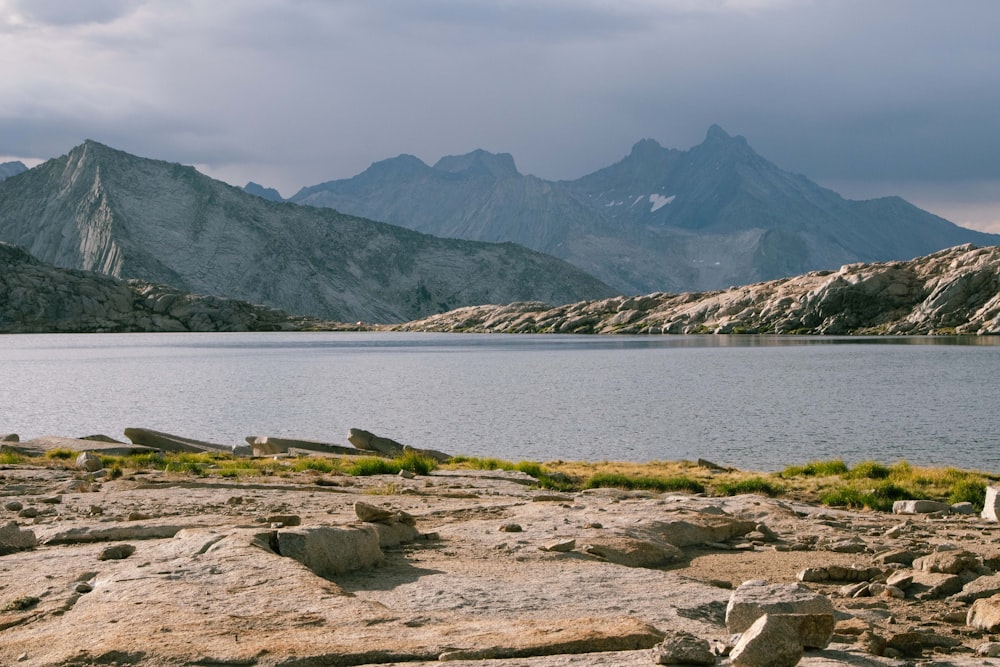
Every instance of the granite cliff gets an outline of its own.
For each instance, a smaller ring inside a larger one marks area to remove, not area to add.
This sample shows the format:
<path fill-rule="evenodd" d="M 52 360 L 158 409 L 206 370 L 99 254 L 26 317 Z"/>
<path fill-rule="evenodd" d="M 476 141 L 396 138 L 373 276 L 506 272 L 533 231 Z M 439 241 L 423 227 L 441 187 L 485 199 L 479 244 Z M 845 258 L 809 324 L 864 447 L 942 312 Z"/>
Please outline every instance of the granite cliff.
<path fill-rule="evenodd" d="M 328 207 L 441 236 L 486 241 L 511 241 L 562 258 L 626 294 L 717 289 L 837 267 L 846 263 L 905 260 L 964 243 L 996 245 L 1000 236 L 964 229 L 895 197 L 851 202 L 803 176 L 785 171 L 756 153 L 744 138 L 730 135 L 713 125 L 702 144 L 685 151 L 664 148 L 650 138 L 637 142 L 625 158 L 608 167 L 573 181 L 549 181 L 519 173 L 511 156 L 480 151 L 443 158 L 432 167 L 408 154 L 378 162 L 357 176 L 304 188 L 290 199 L 301 204 Z"/>
<path fill-rule="evenodd" d="M 1000 334 L 1000 247 L 979 248 L 965 244 L 909 261 L 845 265 L 836 271 L 821 271 L 714 292 L 673 294 L 656 293 L 645 296 L 587 301 L 554 308 L 537 303 L 464 308 L 396 327 L 418 331 L 604 333 L 635 334 L 749 333 L 858 334 Z"/>
<path fill-rule="evenodd" d="M 179 290 L 249 301 L 300 314 L 343 321 L 400 322 L 465 305 L 535 299 L 553 304 L 610 296 L 616 292 L 596 279 L 559 260 L 510 243 L 492 244 L 444 239 L 327 210 L 268 201 L 198 173 L 193 167 L 136 157 L 89 140 L 65 156 L 47 161 L 19 177 L 0 182 L 0 240 L 24 247 L 36 258 L 59 267 L 85 270 L 165 284 Z"/>

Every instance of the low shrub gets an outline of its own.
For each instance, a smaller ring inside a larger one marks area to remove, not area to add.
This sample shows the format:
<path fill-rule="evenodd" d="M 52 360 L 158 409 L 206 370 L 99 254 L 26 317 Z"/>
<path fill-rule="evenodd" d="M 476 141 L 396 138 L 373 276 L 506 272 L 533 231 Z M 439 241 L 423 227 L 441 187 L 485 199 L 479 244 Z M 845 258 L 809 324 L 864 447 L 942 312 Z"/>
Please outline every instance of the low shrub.
<path fill-rule="evenodd" d="M 23 464 L 28 462 L 28 457 L 13 451 L 0 452 L 0 464 L 7 465 L 14 465 Z"/>
<path fill-rule="evenodd" d="M 66 448 L 55 448 L 45 452 L 44 458 L 52 460 L 65 460 L 74 459 L 79 455 L 76 451 Z"/>
<path fill-rule="evenodd" d="M 373 457 L 363 457 L 356 459 L 352 465 L 348 468 L 347 473 L 353 476 L 368 476 L 384 474 L 398 474 L 401 468 L 395 461 L 379 457 L 371 456 Z"/>
<path fill-rule="evenodd" d="M 963 502 L 970 502 L 978 512 L 982 511 L 985 505 L 986 485 L 982 480 L 970 479 L 963 479 L 955 483 L 948 498 L 948 502 L 952 504 Z"/>
<path fill-rule="evenodd" d="M 298 458 L 291 462 L 290 469 L 297 472 L 303 472 L 309 470 L 324 473 L 329 473 L 339 470 L 338 461 L 331 459 L 310 456 Z"/>
<path fill-rule="evenodd" d="M 400 456 L 395 458 L 393 462 L 398 465 L 400 469 L 407 470 L 416 474 L 427 475 L 439 466 L 435 459 L 412 450 L 407 450 Z"/>

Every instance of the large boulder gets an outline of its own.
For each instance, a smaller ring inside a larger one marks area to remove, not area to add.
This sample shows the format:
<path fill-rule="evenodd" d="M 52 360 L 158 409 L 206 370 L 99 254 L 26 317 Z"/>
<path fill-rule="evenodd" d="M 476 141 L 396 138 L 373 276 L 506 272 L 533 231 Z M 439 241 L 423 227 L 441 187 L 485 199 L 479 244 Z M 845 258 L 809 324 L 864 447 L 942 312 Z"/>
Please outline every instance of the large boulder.
<path fill-rule="evenodd" d="M 819 614 L 833 616 L 834 608 L 830 599 L 800 584 L 770 584 L 762 580 L 753 580 L 741 584 L 731 595 L 726 611 L 726 626 L 729 632 L 733 634 L 744 632 L 748 628 L 759 618 L 766 614 Z"/>
<path fill-rule="evenodd" d="M 277 552 L 281 555 L 298 561 L 320 576 L 329 577 L 382 564 L 384 558 L 380 546 L 379 534 L 374 525 L 368 524 L 358 527 L 345 527 L 325 526 L 279 530 L 276 537 Z"/>
<path fill-rule="evenodd" d="M 97 472 L 103 468 L 103 464 L 101 458 L 92 452 L 87 451 L 78 455 L 75 462 L 77 469 L 88 472 Z"/>
<path fill-rule="evenodd" d="M 732 667 L 795 667 L 803 657 L 804 649 L 799 634 L 799 622 L 796 615 L 776 614 L 765 614 L 757 619 L 744 632 L 730 653 L 730 659 Z"/>

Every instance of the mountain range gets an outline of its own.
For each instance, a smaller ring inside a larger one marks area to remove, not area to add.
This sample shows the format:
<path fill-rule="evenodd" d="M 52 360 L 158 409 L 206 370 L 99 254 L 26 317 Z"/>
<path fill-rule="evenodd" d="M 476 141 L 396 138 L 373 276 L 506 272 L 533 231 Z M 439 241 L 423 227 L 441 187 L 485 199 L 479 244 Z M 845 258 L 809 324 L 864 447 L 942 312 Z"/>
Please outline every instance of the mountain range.
<path fill-rule="evenodd" d="M 41 261 L 62 268 L 95 271 L 119 278 L 141 279 L 188 292 L 238 299 L 302 315 L 342 321 L 401 322 L 466 305 L 536 299 L 555 304 L 611 296 L 617 292 L 586 273 L 562 261 L 512 243 L 496 244 L 441 238 L 329 210 L 268 201 L 208 177 L 187 166 L 137 157 L 88 140 L 68 153 L 0 183 L 0 241 L 20 246 Z"/>
<path fill-rule="evenodd" d="M 621 161 L 576 180 L 550 181 L 519 173 L 512 156 L 477 150 L 462 156 L 446 156 L 431 166 L 408 154 L 374 163 L 360 175 L 300 189 L 289 201 L 380 220 L 438 236 L 494 242 L 509 241 L 556 256 L 595 276 L 624 294 L 712 290 L 842 266 L 847 263 L 904 260 L 960 244 L 1000 245 L 1000 236 L 962 228 L 896 197 L 852 202 L 802 176 L 785 171 L 757 154 L 743 137 L 732 136 L 713 124 L 702 143 L 686 151 L 665 148 L 649 138 L 638 142 Z"/>

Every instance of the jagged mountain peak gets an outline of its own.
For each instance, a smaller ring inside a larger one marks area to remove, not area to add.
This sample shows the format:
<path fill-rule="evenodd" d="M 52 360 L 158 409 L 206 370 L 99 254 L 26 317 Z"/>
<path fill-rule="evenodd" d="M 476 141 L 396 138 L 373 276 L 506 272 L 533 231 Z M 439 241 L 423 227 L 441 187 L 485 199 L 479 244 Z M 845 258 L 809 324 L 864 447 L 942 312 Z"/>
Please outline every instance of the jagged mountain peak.
<path fill-rule="evenodd" d="M 493 154 L 480 148 L 463 155 L 444 156 L 435 164 L 433 169 L 452 173 L 475 172 L 485 172 L 497 178 L 510 177 L 520 175 L 516 167 L 513 156 L 508 153 Z"/>
<path fill-rule="evenodd" d="M 12 161 L 10 162 L 0 163 L 0 181 L 20 174 L 28 170 L 28 168 L 22 161 Z"/>

